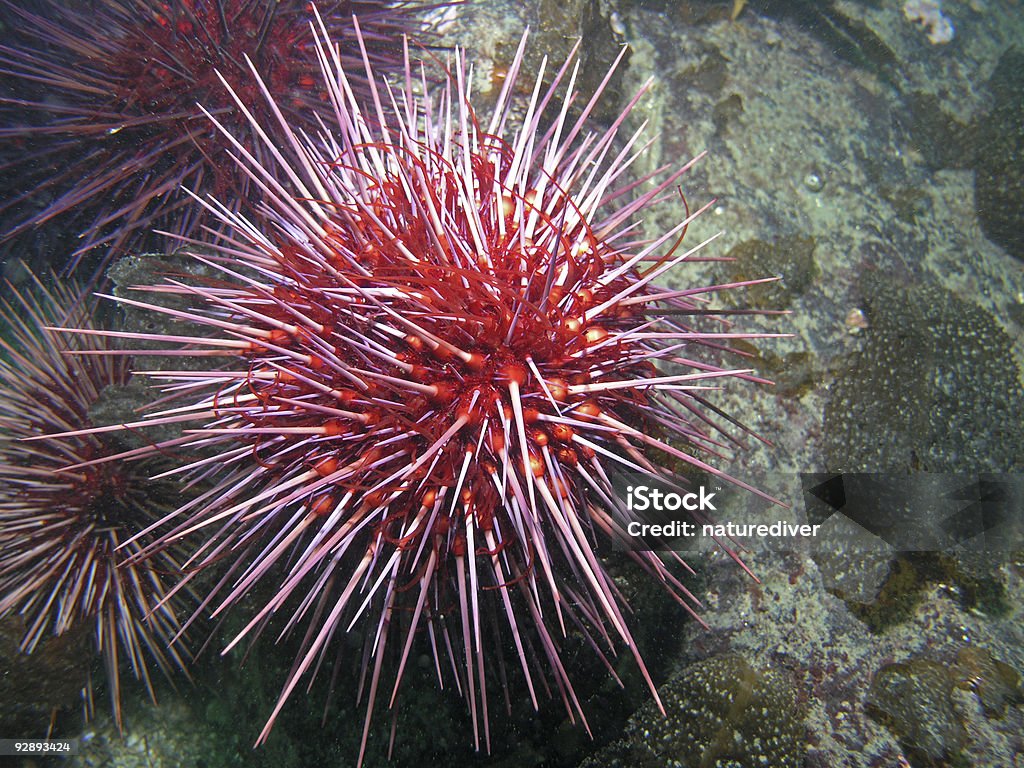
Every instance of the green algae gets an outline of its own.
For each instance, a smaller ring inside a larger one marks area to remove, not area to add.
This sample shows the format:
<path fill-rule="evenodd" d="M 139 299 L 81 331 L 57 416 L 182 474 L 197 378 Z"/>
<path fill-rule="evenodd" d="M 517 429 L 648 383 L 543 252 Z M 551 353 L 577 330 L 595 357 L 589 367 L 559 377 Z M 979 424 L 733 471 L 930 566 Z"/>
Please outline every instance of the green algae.
<path fill-rule="evenodd" d="M 733 124 L 737 123 L 743 112 L 743 102 L 741 96 L 734 93 L 722 99 L 715 104 L 712 111 L 712 120 L 715 125 L 716 135 L 722 136 L 726 135 Z"/>
<path fill-rule="evenodd" d="M 1021 678 L 1016 669 L 1002 661 L 994 658 L 988 651 L 974 646 L 960 650 L 957 657 L 956 669 L 958 676 L 957 686 L 972 691 L 977 695 L 986 715 L 991 718 L 1003 718 L 1009 706 L 1024 702 L 1024 691 L 1021 686 Z"/>
<path fill-rule="evenodd" d="M 948 553 L 920 552 L 902 554 L 891 561 L 888 573 L 872 601 L 847 600 L 848 608 L 876 634 L 910 619 L 918 605 L 924 600 L 928 591 L 935 585 L 945 585 L 964 610 L 978 610 L 990 616 L 1002 616 L 1009 610 L 1005 597 L 1005 585 L 984 568 L 976 568 L 962 555 Z M 844 600 L 843 595 L 832 592 Z"/>
<path fill-rule="evenodd" d="M 959 121 L 944 109 L 942 100 L 933 94 L 917 91 L 907 95 L 908 129 L 913 139 L 913 145 L 921 155 L 925 164 L 932 170 L 947 168 L 966 168 L 972 165 L 974 158 L 974 128 Z"/>
<path fill-rule="evenodd" d="M 809 351 L 798 351 L 779 355 L 768 352 L 763 353 L 757 358 L 764 364 L 759 370 L 771 378 L 780 397 L 790 399 L 799 398 L 817 388 L 820 384 L 822 374 L 818 357 Z"/>
<path fill-rule="evenodd" d="M 691 89 L 714 96 L 720 94 L 728 81 L 728 68 L 729 62 L 719 49 L 713 46 L 702 46 L 700 62 L 695 65 L 681 68 L 671 76 L 672 88 Z"/>
<path fill-rule="evenodd" d="M 889 572 L 874 600 L 868 603 L 847 602 L 851 612 L 876 633 L 903 622 L 910 618 L 915 608 L 923 598 L 927 581 L 919 569 L 907 557 L 898 557 L 890 563 Z"/>
<path fill-rule="evenodd" d="M 740 292 L 727 291 L 723 293 L 723 299 L 735 306 L 741 303 L 746 306 L 780 309 L 789 309 L 796 298 L 804 294 L 821 273 L 814 256 L 817 241 L 811 236 L 794 235 L 778 237 L 770 241 L 754 239 L 738 244 L 730 250 L 723 270 L 725 279 L 731 282 L 758 279 L 768 276 L 780 276 L 781 280 L 751 286 Z"/>

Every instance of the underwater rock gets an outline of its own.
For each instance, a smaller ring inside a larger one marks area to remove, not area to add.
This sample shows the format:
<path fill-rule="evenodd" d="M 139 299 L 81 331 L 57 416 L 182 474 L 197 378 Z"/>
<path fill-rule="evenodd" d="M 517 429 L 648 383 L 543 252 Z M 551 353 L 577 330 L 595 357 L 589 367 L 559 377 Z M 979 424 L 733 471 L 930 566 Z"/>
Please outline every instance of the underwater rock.
<path fill-rule="evenodd" d="M 820 273 L 814 257 L 816 242 L 812 236 L 782 236 L 770 241 L 754 239 L 738 244 L 730 250 L 724 271 L 728 281 L 741 281 L 767 276 L 781 276 L 781 280 L 749 287 L 743 291 L 741 296 L 724 296 L 725 300 L 735 302 L 742 299 L 745 305 L 776 309 L 785 309 L 791 306 L 795 297 L 803 295 Z"/>
<path fill-rule="evenodd" d="M 861 289 L 870 326 L 864 333 L 865 344 L 837 376 L 825 414 L 825 459 L 830 470 L 850 472 L 921 470 L 931 472 L 1008 471 L 1024 463 L 1024 399 L 1018 367 L 1010 351 L 1011 340 L 986 311 L 941 288 L 924 285 L 908 288 L 878 274 L 871 272 L 862 279 Z"/>
<path fill-rule="evenodd" d="M 905 663 L 889 664 L 880 669 L 873 679 L 867 695 L 867 705 L 873 716 L 888 727 L 906 749 L 926 760 L 937 760 L 957 754 L 966 742 L 966 734 L 953 709 L 951 696 L 955 683 L 946 665 L 929 659 L 918 658 Z"/>
<path fill-rule="evenodd" d="M 898 70 L 898 59 L 893 50 L 866 24 L 852 15 L 842 2 L 834 0 L 744 0 L 740 3 L 729 0 L 621 0 L 624 6 L 638 5 L 649 11 L 665 14 L 670 25 L 690 27 L 709 24 L 725 19 L 761 15 L 779 21 L 790 22 L 823 42 L 835 56 L 888 79 Z"/>
<path fill-rule="evenodd" d="M 111 292 L 122 315 L 119 330 L 140 334 L 196 336 L 209 335 L 208 329 L 193 323 L 131 305 L 126 301 L 144 302 L 168 307 L 185 313 L 191 306 L 189 299 L 139 290 L 137 286 L 161 284 L 168 278 L 188 283 L 191 278 L 208 278 L 214 271 L 194 258 L 179 253 L 167 254 L 153 253 L 126 256 L 114 262 L 106 274 L 115 286 Z M 208 369 L 214 365 L 207 360 L 193 356 L 174 355 L 170 356 L 147 355 L 143 366 L 135 365 L 146 370 L 185 369 L 189 370 Z M 168 347 L 166 342 L 135 337 L 129 344 L 133 349 L 154 350 Z M 146 404 L 140 401 L 136 407 Z"/>
<path fill-rule="evenodd" d="M 780 20 L 788 19 L 818 38 L 837 56 L 855 65 L 876 73 L 883 77 L 889 77 L 892 72 L 898 69 L 897 57 L 890 47 L 863 22 L 848 15 L 841 3 L 830 0 L 754 0 L 749 4 L 752 11 Z"/>
<path fill-rule="evenodd" d="M 1003 718 L 1009 705 L 1024 702 L 1024 690 L 1022 690 L 1020 674 L 1011 666 L 995 658 L 986 650 L 976 647 L 970 647 L 961 650 L 958 654 L 955 668 L 960 679 L 957 686 L 973 691 L 978 697 L 987 717 Z"/>
<path fill-rule="evenodd" d="M 820 548 L 812 554 L 821 574 L 824 587 L 832 594 L 849 603 L 865 605 L 874 603 L 890 575 L 891 550 L 881 541 L 875 540 L 868 531 L 842 514 L 830 516 L 821 523 L 821 540 L 835 542 L 834 546 Z"/>
<path fill-rule="evenodd" d="M 1020 260 L 1024 258 L 1024 52 L 1014 49 L 1003 54 L 989 82 L 989 88 L 994 98 L 994 108 L 980 124 L 978 146 L 984 148 L 978 152 L 975 181 L 975 206 L 980 225 L 986 237 Z"/>
<path fill-rule="evenodd" d="M 120 732 L 109 718 L 101 717 L 90 724 L 80 738 L 78 754 L 59 764 L 68 768 L 214 768 L 225 768 L 244 764 L 249 768 L 270 765 L 295 765 L 281 760 L 275 763 L 266 762 L 262 756 L 253 757 L 247 743 L 243 754 L 238 748 L 238 722 L 231 731 L 216 730 L 188 705 L 186 700 L 168 692 L 161 696 L 159 705 L 144 699 L 135 703 L 125 725 L 124 731 Z"/>
<path fill-rule="evenodd" d="M 622 49 L 622 41 L 611 18 L 611 11 L 607 3 L 600 0 L 540 0 L 534 13 L 529 13 L 526 20 L 535 36 L 527 56 L 538 56 L 537 61 L 529 64 L 526 69 L 533 71 L 539 63 L 539 52 L 546 54 L 551 62 L 562 61 L 568 54 L 571 47 L 578 40 L 580 44 L 580 63 L 579 84 L 583 93 L 595 91 Z M 606 97 L 596 105 L 594 116 L 597 121 L 612 121 L 618 116 L 617 104 L 624 95 L 622 83 L 630 55 L 628 50 L 609 83 Z"/>
<path fill-rule="evenodd" d="M 805 749 L 804 708 L 799 702 L 795 686 L 783 673 L 771 669 L 759 672 L 738 655 L 725 655 L 701 661 L 686 668 L 663 687 L 660 692 L 668 716 L 663 717 L 653 704 L 645 705 L 630 721 L 624 737 L 584 762 L 580 768 L 612 768 L 619 765 L 634 768 L 662 768 L 668 765 L 684 768 L 733 768 L 764 765 L 776 768 L 795 768 L 802 764 Z"/>
<path fill-rule="evenodd" d="M 980 726 L 977 722 L 968 723 L 969 715 L 958 708 L 954 701 L 954 690 L 970 690 L 977 696 L 987 718 L 1002 718 L 1009 705 L 1022 702 L 1019 673 L 1007 664 L 994 658 L 987 649 L 968 647 L 959 651 L 955 662 L 951 664 L 919 656 L 905 662 L 885 665 L 875 674 L 866 698 L 866 708 L 874 718 L 888 727 L 908 753 L 913 765 L 966 764 L 973 730 Z"/>
<path fill-rule="evenodd" d="M 0 733 L 24 735 L 32 733 L 45 733 L 54 713 L 59 710 L 71 709 L 80 702 L 82 690 L 87 684 L 90 664 L 93 658 L 88 645 L 88 631 L 82 626 L 76 626 L 61 636 L 47 636 L 31 654 L 20 653 L 19 644 L 26 630 L 21 616 L 9 615 L 0 620 L 0 702 L 4 703 L 0 711 Z"/>
<path fill-rule="evenodd" d="M 920 152 L 925 163 L 933 170 L 948 168 L 962 169 L 973 167 L 975 138 L 973 128 L 960 122 L 944 110 L 940 99 L 933 94 L 916 91 L 907 95 L 906 102 L 908 125 L 914 147 Z"/>

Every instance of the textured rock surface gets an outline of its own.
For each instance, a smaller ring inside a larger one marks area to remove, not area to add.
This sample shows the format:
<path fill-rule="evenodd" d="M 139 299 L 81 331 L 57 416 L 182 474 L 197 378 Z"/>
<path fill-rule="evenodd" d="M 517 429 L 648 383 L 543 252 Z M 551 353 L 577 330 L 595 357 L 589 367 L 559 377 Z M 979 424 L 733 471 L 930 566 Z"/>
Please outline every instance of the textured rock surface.
<path fill-rule="evenodd" d="M 1011 353 L 1011 340 L 985 311 L 939 288 L 924 285 L 908 289 L 879 274 L 868 274 L 861 283 L 871 324 L 863 349 L 852 357 L 834 384 L 831 400 L 825 411 L 826 457 L 830 469 L 846 471 L 921 470 L 934 472 L 977 471 L 1009 471 L 1024 464 L 1024 400 L 1017 366 Z"/>
<path fill-rule="evenodd" d="M 954 712 L 951 698 L 954 682 L 943 663 L 926 659 L 915 659 L 906 663 L 886 665 L 874 676 L 867 700 L 879 719 L 885 723 L 908 749 L 921 755 L 921 759 L 938 760 L 948 755 L 958 754 L 965 743 L 966 735 Z"/>
<path fill-rule="evenodd" d="M 668 716 L 664 716 L 651 704 L 644 707 L 631 719 L 623 738 L 584 763 L 582 768 L 660 768 L 665 765 L 686 768 L 738 768 L 762 765 L 778 768 L 795 768 L 801 765 L 804 751 L 804 711 L 798 700 L 796 688 L 785 673 L 775 670 L 758 671 L 738 655 L 726 655 L 708 659 L 687 667 L 663 687 L 661 695 Z"/>
<path fill-rule="evenodd" d="M 728 263 L 723 271 L 729 280 L 736 281 L 774 277 L 782 278 L 776 282 L 760 284 L 747 289 L 741 295 L 722 297 L 727 301 L 734 303 L 743 302 L 745 306 L 786 309 L 791 307 L 795 298 L 804 294 L 819 276 L 820 272 L 814 259 L 815 243 L 814 238 L 799 236 L 783 236 L 770 241 L 755 239 L 741 243 L 730 250 L 728 257 L 736 260 Z"/>
<path fill-rule="evenodd" d="M 993 109 L 980 124 L 975 183 L 975 204 L 980 224 L 986 236 L 1018 259 L 1024 259 L 1024 52 L 1014 49 L 1003 55 L 989 83 L 994 100 Z"/>
<path fill-rule="evenodd" d="M 867 705 L 873 716 L 889 728 L 909 753 L 914 765 L 984 765 L 1011 764 L 1008 753 L 1003 759 L 1007 762 L 981 761 L 966 751 L 968 728 L 976 729 L 985 718 L 1003 718 L 1009 704 L 1021 701 L 1020 676 L 1011 666 L 993 657 L 987 650 L 974 646 L 961 650 L 952 663 L 917 655 L 905 662 L 885 665 L 874 676 L 866 698 Z M 980 713 L 973 712 L 962 694 L 965 690 L 974 695 Z"/>

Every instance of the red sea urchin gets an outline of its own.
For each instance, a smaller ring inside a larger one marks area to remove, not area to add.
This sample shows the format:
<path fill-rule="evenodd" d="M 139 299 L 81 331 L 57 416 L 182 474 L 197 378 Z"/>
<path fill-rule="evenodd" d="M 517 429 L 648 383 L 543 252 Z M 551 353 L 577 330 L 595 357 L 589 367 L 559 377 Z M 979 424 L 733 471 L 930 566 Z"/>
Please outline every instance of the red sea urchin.
<path fill-rule="evenodd" d="M 124 385 L 130 377 L 127 357 L 106 355 L 111 346 L 103 337 L 84 333 L 70 336 L 49 330 L 47 326 L 69 322 L 90 330 L 93 302 L 58 282 L 48 291 L 38 280 L 30 291 L 15 292 L 12 302 L 0 302 L 0 617 L 19 615 L 26 629 L 20 648 L 31 654 L 48 634 L 62 635 L 76 627 L 91 626 L 94 644 L 104 659 L 115 719 L 121 727 L 120 665 L 124 659 L 153 695 L 147 658 L 167 674 L 187 660 L 186 652 L 171 642 L 181 628 L 167 597 L 166 574 L 176 574 L 181 568 L 167 550 L 145 563 L 126 563 L 142 546 L 127 541 L 156 517 L 159 496 L 148 476 L 154 464 L 100 463 L 68 472 L 59 471 L 70 463 L 83 463 L 116 452 L 99 433 L 66 438 L 48 437 L 29 442 L 25 439 L 89 424 L 89 413 L 106 387 Z"/>
<path fill-rule="evenodd" d="M 619 133 L 639 94 L 605 132 L 585 127 L 602 89 L 572 118 L 576 72 L 571 59 L 544 86 L 541 72 L 520 120 L 514 122 L 512 101 L 523 52 L 521 45 L 489 121 L 481 122 L 470 104 L 468 68 L 458 52 L 438 93 L 407 63 L 404 85 L 374 87 L 372 112 L 363 111 L 322 24 L 316 48 L 336 120 L 325 147 L 294 130 L 280 112 L 263 151 L 275 160 L 269 169 L 241 142 L 233 142 L 239 165 L 264 192 L 262 204 L 245 216 L 216 201 L 204 202 L 227 232 L 212 250 L 194 249 L 194 258 L 218 275 L 217 280 L 172 279 L 144 290 L 177 298 L 177 310 L 137 299 L 124 302 L 205 328 L 193 337 L 148 335 L 183 356 L 224 362 L 217 369 L 154 372 L 167 385 L 164 409 L 133 425 L 201 422 L 185 434 L 197 457 L 181 471 L 213 484 L 212 489 L 162 520 L 152 550 L 194 536 L 202 542 L 189 564 L 195 573 L 226 559 L 236 566 L 209 598 L 217 613 L 239 604 L 262 581 L 281 578 L 276 592 L 229 645 L 260 632 L 275 615 L 288 610 L 284 631 L 302 628 L 302 649 L 259 741 L 263 740 L 301 678 L 316 672 L 336 634 L 362 627 L 367 707 L 360 761 L 378 696 L 393 704 L 416 638 L 430 648 L 439 680 L 450 667 L 470 709 L 476 744 L 489 741 L 487 659 L 500 654 L 487 645 L 503 624 L 535 707 L 541 677 L 549 675 L 571 718 L 587 721 L 559 652 L 567 630 L 578 631 L 599 655 L 621 644 L 644 666 L 623 614 L 624 602 L 595 549 L 598 539 L 621 539 L 631 517 L 608 477 L 615 467 L 675 478 L 664 465 L 685 463 L 724 478 L 696 455 L 717 452 L 722 432 L 702 389 L 728 381 L 760 382 L 752 373 L 705 362 L 728 350 L 729 340 L 761 335 L 732 331 L 726 318 L 707 309 L 707 296 L 740 284 L 674 290 L 657 284 L 669 270 L 696 259 L 709 240 L 685 252 L 678 243 L 695 213 L 652 241 L 639 241 L 638 214 L 659 201 L 677 199 L 673 185 L 689 165 L 629 184 L 626 174 L 641 151 L 641 130 L 626 138 Z M 637 551 L 632 556 L 687 607 L 695 601 L 657 553 Z M 394 646 L 396 666 L 385 674 L 385 650 Z"/>
<path fill-rule="evenodd" d="M 246 55 L 264 72 L 272 94 L 295 125 L 306 118 L 305 127 L 316 131 L 316 114 L 323 114 L 326 101 L 310 77 L 312 39 L 308 32 L 309 0 L 111 0 L 76 4 L 58 0 L 42 0 L 38 13 L 6 1 L 13 28 L 24 42 L 0 47 L 0 74 L 7 75 L 19 97 L 1 100 L 6 105 L 0 137 L 24 145 L 11 169 L 18 186 L 0 206 L 9 223 L 8 239 L 68 213 L 81 237 L 73 258 L 102 245 L 101 254 L 111 254 L 144 237 L 155 226 L 173 226 L 179 234 L 195 231 L 197 222 L 179 191 L 181 185 L 225 199 L 245 197 L 245 176 L 220 156 L 224 143 L 195 106 L 201 102 L 241 136 L 247 124 L 241 115 L 226 115 L 231 106 L 221 85 L 221 76 L 243 91 L 260 115 L 258 93 L 247 93 Z M 381 68 L 400 66 L 400 34 L 414 31 L 415 14 L 430 6 L 372 0 L 346 0 L 329 4 L 328 26 L 349 61 L 363 62 L 351 34 L 353 13 L 360 14 L 367 57 Z M 262 143 L 250 136 L 243 140 L 258 153 Z"/>

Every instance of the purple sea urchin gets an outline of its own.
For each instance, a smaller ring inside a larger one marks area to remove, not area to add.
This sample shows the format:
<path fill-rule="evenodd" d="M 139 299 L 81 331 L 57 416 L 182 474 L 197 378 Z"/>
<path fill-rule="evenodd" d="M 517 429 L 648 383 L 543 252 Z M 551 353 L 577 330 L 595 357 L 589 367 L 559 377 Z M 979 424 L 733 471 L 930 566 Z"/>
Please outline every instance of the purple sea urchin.
<path fill-rule="evenodd" d="M 13 164 L 19 188 L 0 207 L 10 221 L 8 238 L 67 214 L 81 233 L 74 259 L 101 245 L 103 254 L 114 253 L 145 236 L 155 225 L 186 233 L 196 231 L 195 211 L 179 193 L 181 185 L 225 199 L 245 196 L 246 177 L 222 157 L 223 141 L 195 106 L 198 101 L 216 114 L 267 162 L 258 137 L 241 135 L 248 124 L 240 114 L 232 114 L 219 78 L 223 77 L 239 89 L 263 120 L 269 118 L 245 71 L 246 56 L 256 63 L 280 106 L 294 124 L 306 118 L 305 127 L 316 130 L 315 114 L 325 115 L 326 99 L 307 74 L 311 69 L 308 0 L 109 0 L 86 7 L 56 0 L 43 0 L 39 13 L 8 3 L 21 43 L 0 48 L 0 73 L 9 76 L 24 95 L 3 100 L 7 107 L 0 137 L 25 144 L 19 160 Z M 400 64 L 400 50 L 395 43 L 403 31 L 414 33 L 415 14 L 426 6 L 377 0 L 346 0 L 330 4 L 327 22 L 335 41 L 343 41 L 342 58 L 363 65 L 351 34 L 352 13 L 361 14 L 365 53 L 376 66 L 389 68 Z"/>
<path fill-rule="evenodd" d="M 687 464 L 759 493 L 702 461 L 698 454 L 717 454 L 731 422 L 707 403 L 705 389 L 733 381 L 761 382 L 751 371 L 712 363 L 734 340 L 760 336 L 731 329 L 728 318 L 707 308 L 708 297 L 744 283 L 671 290 L 658 284 L 669 270 L 697 259 L 710 240 L 684 251 L 679 242 L 697 210 L 660 237 L 642 241 L 638 214 L 657 202 L 676 198 L 674 185 L 690 164 L 630 184 L 627 173 L 642 150 L 641 133 L 619 136 L 636 96 L 608 130 L 592 133 L 586 124 L 600 91 L 571 118 L 576 71 L 570 58 L 545 85 L 540 73 L 520 120 L 514 123 L 512 102 L 524 50 L 520 45 L 490 119 L 481 122 L 471 105 L 467 67 L 459 52 L 439 93 L 407 62 L 403 85 L 374 85 L 371 111 L 363 110 L 322 23 L 316 45 L 335 122 L 321 144 L 298 132 L 276 111 L 275 146 L 254 117 L 252 121 L 275 165 L 267 168 L 243 141 L 232 141 L 240 166 L 264 192 L 263 203 L 246 217 L 218 201 L 203 201 L 228 232 L 206 256 L 198 247 L 193 257 L 220 275 L 215 281 L 171 280 L 144 290 L 188 299 L 186 310 L 128 298 L 124 302 L 203 327 L 209 335 L 145 337 L 166 343 L 174 354 L 224 362 L 214 370 L 166 370 L 153 375 L 166 382 L 165 408 L 130 426 L 200 422 L 179 440 L 199 453 L 182 471 L 213 483 L 212 489 L 152 527 L 161 533 L 150 551 L 192 536 L 202 540 L 189 564 L 194 574 L 228 558 L 236 566 L 209 598 L 216 614 L 232 608 L 268 578 L 281 578 L 276 592 L 229 645 L 260 632 L 275 615 L 286 612 L 285 631 L 302 629 L 302 649 L 259 741 L 263 740 L 299 681 L 316 671 L 337 634 L 362 627 L 367 710 L 360 761 L 377 699 L 394 704 L 416 638 L 429 647 L 439 679 L 451 670 L 471 712 L 475 744 L 489 744 L 488 639 L 504 625 L 534 706 L 545 676 L 573 720 L 587 721 L 561 656 L 561 639 L 573 628 L 600 654 L 623 645 L 634 656 L 656 696 L 623 613 L 624 602 L 596 551 L 598 539 L 623 540 L 631 515 L 611 485 L 615 467 L 679 479 L 665 464 Z M 631 555 L 689 609 L 697 603 L 658 554 L 638 550 Z M 385 667 L 386 651 L 397 644 L 394 669 Z"/>
<path fill-rule="evenodd" d="M 121 727 L 120 666 L 125 660 L 152 695 L 149 662 L 168 673 L 188 659 L 185 651 L 171 641 L 181 628 L 170 603 L 163 602 L 169 592 L 164 578 L 181 570 L 167 550 L 145 563 L 127 562 L 141 551 L 139 543 L 125 543 L 160 512 L 159 497 L 147 476 L 154 464 L 88 463 L 117 451 L 98 434 L 23 440 L 90 424 L 89 412 L 107 387 L 124 385 L 130 377 L 127 357 L 102 354 L 112 347 L 106 338 L 88 333 L 93 302 L 57 282 L 48 290 L 37 280 L 30 290 L 14 293 L 13 301 L 0 304 L 0 546 L 0 617 L 18 613 L 27 628 L 19 648 L 31 654 L 47 635 L 63 635 L 73 628 L 91 624 L 94 644 L 104 659 L 116 722 Z M 67 322 L 85 330 L 72 336 L 47 329 Z M 73 471 L 60 471 L 69 464 L 84 465 Z"/>

